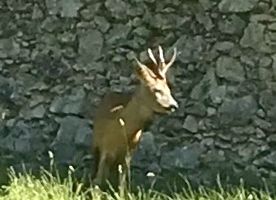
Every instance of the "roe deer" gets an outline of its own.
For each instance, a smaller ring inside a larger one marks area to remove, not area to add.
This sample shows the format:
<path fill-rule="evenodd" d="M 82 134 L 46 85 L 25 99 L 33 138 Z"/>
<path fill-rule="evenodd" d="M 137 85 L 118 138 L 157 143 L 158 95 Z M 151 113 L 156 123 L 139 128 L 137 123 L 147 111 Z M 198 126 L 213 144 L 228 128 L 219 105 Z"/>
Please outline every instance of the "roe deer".
<path fill-rule="evenodd" d="M 178 108 L 178 104 L 171 94 L 166 77 L 166 73 L 170 66 L 174 63 L 177 52 L 176 47 L 169 62 L 165 62 L 163 51 L 160 45 L 158 48 L 159 54 L 159 59 L 155 58 L 151 49 L 148 49 L 148 54 L 152 64 L 143 64 L 135 57 L 137 64 L 135 71 L 141 83 L 136 89 L 133 95 L 110 93 L 104 97 L 95 114 L 94 122 L 93 143 L 93 150 L 96 165 L 95 176 L 93 180 L 94 183 L 100 185 L 110 177 L 110 172 L 114 173 L 118 172 L 119 165 L 121 165 L 124 177 L 127 176 L 131 157 L 141 137 L 143 127 L 145 123 L 152 118 L 154 113 L 169 113 L 173 112 Z"/>

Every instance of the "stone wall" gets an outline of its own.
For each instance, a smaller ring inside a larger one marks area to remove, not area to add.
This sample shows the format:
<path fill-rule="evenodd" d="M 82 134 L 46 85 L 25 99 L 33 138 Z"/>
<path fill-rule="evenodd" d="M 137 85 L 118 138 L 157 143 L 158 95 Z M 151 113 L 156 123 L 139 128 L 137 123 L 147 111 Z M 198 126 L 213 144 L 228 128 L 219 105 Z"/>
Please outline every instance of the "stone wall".
<path fill-rule="evenodd" d="M 146 54 L 146 49 L 161 44 L 169 55 L 173 47 L 177 47 L 180 53 L 175 64 L 172 68 L 171 79 L 174 86 L 173 92 L 180 105 L 180 110 L 173 115 L 157 118 L 151 126 L 147 129 L 133 163 L 133 172 L 139 175 L 137 179 L 144 179 L 147 172 L 154 172 L 160 180 L 165 180 L 174 172 L 179 171 L 196 182 L 207 184 L 214 182 L 218 172 L 225 180 L 234 181 L 243 176 L 250 183 L 255 184 L 260 183 L 261 177 L 274 181 L 276 177 L 276 121 L 276 27 L 275 0 L 200 0 L 196 1 L 166 0 L 158 1 L 152 0 L 0 0 L 0 143 L 1 169 L 10 166 L 19 167 L 24 162 L 27 167 L 35 168 L 41 165 L 48 165 L 48 150 L 53 151 L 57 162 L 65 165 L 69 164 L 82 171 L 92 164 L 89 158 L 94 109 L 105 92 L 110 89 L 117 91 L 133 90 L 137 82 L 132 74 L 133 56 L 138 54 L 143 61 Z"/>

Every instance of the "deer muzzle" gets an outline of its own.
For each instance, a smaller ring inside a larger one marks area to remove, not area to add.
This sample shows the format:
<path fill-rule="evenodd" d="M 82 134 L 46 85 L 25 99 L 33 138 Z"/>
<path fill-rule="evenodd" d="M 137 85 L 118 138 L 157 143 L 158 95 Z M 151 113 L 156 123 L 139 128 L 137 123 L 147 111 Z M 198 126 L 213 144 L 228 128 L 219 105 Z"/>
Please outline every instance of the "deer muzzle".
<path fill-rule="evenodd" d="M 166 109 L 171 112 L 175 112 L 179 107 L 178 103 L 176 102 L 174 98 L 171 98 L 170 104 L 168 108 Z"/>

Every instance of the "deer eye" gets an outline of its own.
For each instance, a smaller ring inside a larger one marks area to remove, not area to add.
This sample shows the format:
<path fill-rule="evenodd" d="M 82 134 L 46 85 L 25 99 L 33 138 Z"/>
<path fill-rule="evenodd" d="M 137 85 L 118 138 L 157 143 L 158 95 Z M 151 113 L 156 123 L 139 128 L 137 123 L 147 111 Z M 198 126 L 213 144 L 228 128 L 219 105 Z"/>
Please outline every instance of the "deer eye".
<path fill-rule="evenodd" d="M 157 98 L 161 98 L 163 95 L 163 91 L 159 89 L 154 89 L 154 93 Z"/>

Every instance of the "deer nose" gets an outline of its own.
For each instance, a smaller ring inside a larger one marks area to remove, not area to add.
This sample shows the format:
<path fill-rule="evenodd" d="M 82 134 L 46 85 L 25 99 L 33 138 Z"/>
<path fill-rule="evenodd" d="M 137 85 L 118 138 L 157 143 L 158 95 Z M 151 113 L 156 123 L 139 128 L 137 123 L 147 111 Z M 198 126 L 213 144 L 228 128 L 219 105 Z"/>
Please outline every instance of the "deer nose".
<path fill-rule="evenodd" d="M 171 104 L 169 108 L 171 112 L 175 112 L 179 107 L 177 102 L 174 102 L 174 104 Z"/>

